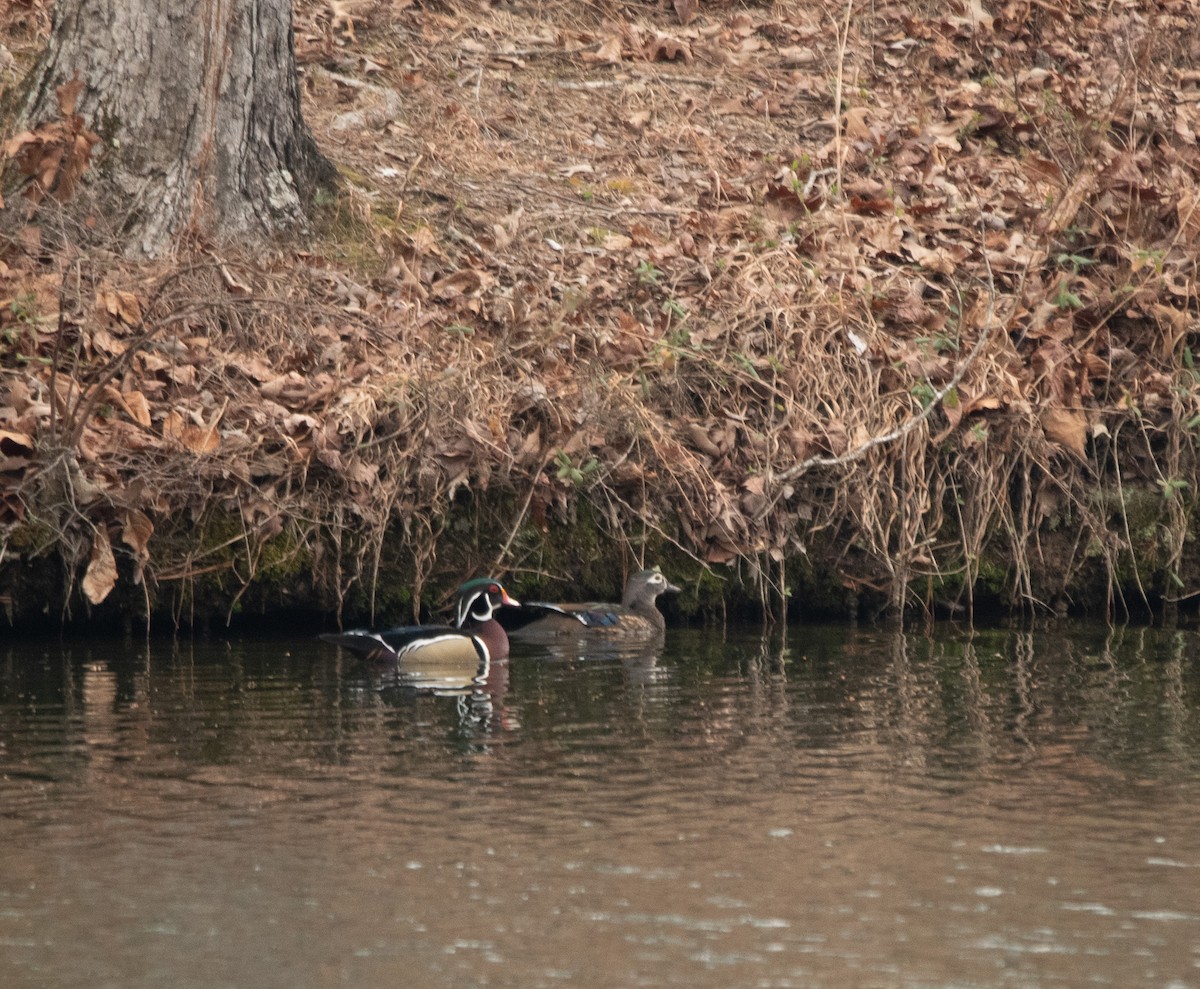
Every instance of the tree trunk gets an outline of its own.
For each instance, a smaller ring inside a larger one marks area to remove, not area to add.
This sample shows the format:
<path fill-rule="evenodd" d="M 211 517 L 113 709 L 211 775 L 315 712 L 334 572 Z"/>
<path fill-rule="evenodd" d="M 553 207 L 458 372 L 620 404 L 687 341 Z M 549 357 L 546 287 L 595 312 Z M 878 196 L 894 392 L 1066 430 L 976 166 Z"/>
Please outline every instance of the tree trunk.
<path fill-rule="evenodd" d="M 55 88 L 77 76 L 84 85 L 75 110 L 101 139 L 82 184 L 94 199 L 95 207 L 118 228 L 130 254 L 159 255 L 181 235 L 192 232 L 222 240 L 265 234 L 303 223 L 318 184 L 332 184 L 337 173 L 317 149 L 301 115 L 291 22 L 292 0 L 57 0 L 48 49 L 33 72 L 23 118 L 28 127 L 60 116 Z"/>

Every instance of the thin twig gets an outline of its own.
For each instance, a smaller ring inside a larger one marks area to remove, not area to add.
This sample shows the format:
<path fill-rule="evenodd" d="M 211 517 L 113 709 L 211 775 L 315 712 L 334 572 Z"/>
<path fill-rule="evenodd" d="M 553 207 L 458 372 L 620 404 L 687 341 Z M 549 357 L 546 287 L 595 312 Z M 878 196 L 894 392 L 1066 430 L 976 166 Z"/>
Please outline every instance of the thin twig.
<path fill-rule="evenodd" d="M 853 0 L 847 0 L 843 21 L 840 27 L 834 23 L 838 43 L 837 62 L 833 108 L 834 146 L 837 177 L 836 181 L 839 195 L 844 195 L 843 171 L 845 155 L 843 137 L 842 108 L 846 51 L 853 7 Z"/>
<path fill-rule="evenodd" d="M 531 472 L 531 482 L 525 499 L 506 540 L 495 558 L 491 568 L 491 572 L 497 572 L 507 555 L 525 518 L 542 473 L 549 462 L 551 455 L 546 454 L 535 471 Z"/>

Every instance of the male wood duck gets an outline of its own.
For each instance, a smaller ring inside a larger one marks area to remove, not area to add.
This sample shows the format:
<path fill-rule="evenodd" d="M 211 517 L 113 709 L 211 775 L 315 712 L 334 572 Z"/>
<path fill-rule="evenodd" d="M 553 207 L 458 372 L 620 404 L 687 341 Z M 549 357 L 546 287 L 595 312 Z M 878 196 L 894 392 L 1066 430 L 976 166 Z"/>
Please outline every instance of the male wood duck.
<path fill-rule="evenodd" d="M 440 670 L 448 677 L 454 669 L 476 671 L 471 678 L 486 677 L 491 661 L 506 658 L 510 652 L 507 633 L 494 617 L 502 609 L 519 607 L 519 602 L 510 597 L 501 583 L 493 578 L 479 578 L 465 582 L 456 591 L 455 625 L 425 625 L 403 626 L 380 631 L 361 629 L 319 635 L 322 640 L 345 648 L 356 655 L 371 661 L 400 663 L 413 666 L 415 671 Z"/>
<path fill-rule="evenodd" d="M 676 593 L 682 589 L 672 583 L 657 569 L 643 569 L 629 577 L 620 605 L 600 603 L 561 603 L 531 602 L 502 612 L 497 617 L 512 639 L 524 641 L 546 641 L 555 637 L 581 634 L 648 639 L 663 635 L 666 622 L 655 604 L 659 594 Z"/>

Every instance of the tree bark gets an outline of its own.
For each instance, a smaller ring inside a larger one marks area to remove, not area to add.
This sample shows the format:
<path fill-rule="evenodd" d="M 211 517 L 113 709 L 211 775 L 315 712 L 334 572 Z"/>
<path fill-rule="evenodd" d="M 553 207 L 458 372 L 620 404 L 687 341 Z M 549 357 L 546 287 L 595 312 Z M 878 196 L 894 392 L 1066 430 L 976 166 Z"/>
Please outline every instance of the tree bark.
<path fill-rule="evenodd" d="M 23 117 L 27 127 L 59 117 L 55 88 L 77 76 L 84 85 L 75 110 L 101 139 L 83 183 L 100 212 L 118 227 L 130 253 L 157 256 L 190 231 L 221 241 L 272 233 L 304 222 L 318 185 L 334 182 L 337 173 L 319 151 L 302 118 L 292 32 L 292 0 L 57 0 L 48 49 L 33 71 Z"/>

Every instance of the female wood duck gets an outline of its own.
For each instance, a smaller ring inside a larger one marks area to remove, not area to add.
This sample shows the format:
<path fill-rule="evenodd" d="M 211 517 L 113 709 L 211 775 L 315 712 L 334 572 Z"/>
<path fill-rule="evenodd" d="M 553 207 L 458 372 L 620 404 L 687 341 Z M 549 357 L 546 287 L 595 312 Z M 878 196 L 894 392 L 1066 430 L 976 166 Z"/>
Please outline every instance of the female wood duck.
<path fill-rule="evenodd" d="M 597 603 L 573 603 L 555 604 L 534 601 L 503 612 L 496 617 L 512 638 L 524 641 L 544 641 L 560 636 L 585 634 L 648 639 L 663 635 L 666 623 L 655 602 L 661 593 L 678 593 L 682 588 L 670 583 L 658 568 L 642 570 L 630 576 L 620 605 Z"/>
<path fill-rule="evenodd" d="M 381 631 L 362 629 L 319 635 L 322 640 L 345 648 L 356 655 L 371 661 L 405 663 L 422 670 L 441 668 L 447 673 L 455 667 L 480 671 L 473 675 L 486 677 L 490 661 L 506 658 L 509 653 L 509 642 L 505 630 L 496 620 L 496 613 L 505 607 L 519 607 L 519 602 L 510 597 L 501 583 L 493 578 L 478 578 L 465 582 L 456 591 L 455 625 L 421 625 L 397 627 Z"/>

